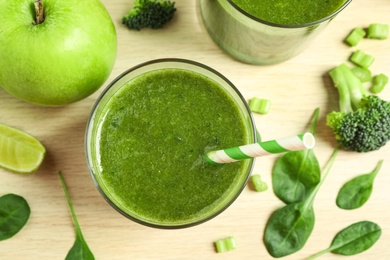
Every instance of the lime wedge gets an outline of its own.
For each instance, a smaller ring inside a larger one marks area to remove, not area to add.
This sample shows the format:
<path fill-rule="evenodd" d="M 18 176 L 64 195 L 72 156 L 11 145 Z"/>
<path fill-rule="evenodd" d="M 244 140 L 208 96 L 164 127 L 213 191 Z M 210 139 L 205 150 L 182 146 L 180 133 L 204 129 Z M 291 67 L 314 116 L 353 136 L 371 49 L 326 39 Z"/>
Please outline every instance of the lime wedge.
<path fill-rule="evenodd" d="M 38 169 L 42 162 L 44 158 L 46 152 L 45 148 L 37 139 L 26 133 L 17 129 L 7 126 L 0 124 L 0 167 L 18 173 L 32 173 Z"/>

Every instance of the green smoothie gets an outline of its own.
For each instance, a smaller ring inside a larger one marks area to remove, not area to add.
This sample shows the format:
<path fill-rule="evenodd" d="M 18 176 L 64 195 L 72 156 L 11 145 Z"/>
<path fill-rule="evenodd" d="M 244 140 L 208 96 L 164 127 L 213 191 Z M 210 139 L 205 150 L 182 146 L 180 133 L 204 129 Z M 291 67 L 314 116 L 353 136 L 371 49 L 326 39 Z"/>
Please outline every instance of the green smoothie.
<path fill-rule="evenodd" d="M 352 0 L 199 0 L 202 19 L 206 29 L 210 36 L 219 47 L 236 60 L 246 63 L 260 65 L 269 65 L 279 63 L 294 57 L 306 49 L 313 39 L 328 25 L 330 21 L 344 9 Z"/>
<path fill-rule="evenodd" d="M 209 165 L 204 158 L 206 151 L 236 146 L 252 142 L 248 124 L 241 111 L 227 92 L 221 88 L 219 84 L 205 76 L 191 71 L 174 68 L 169 68 L 148 72 L 131 80 L 118 90 L 105 105 L 97 120 L 98 128 L 97 147 L 99 166 L 98 181 L 101 188 L 116 207 L 132 218 L 154 225 L 171 226 L 186 225 L 209 218 L 228 204 L 242 188 L 248 176 L 251 160 L 221 165 Z"/>
<path fill-rule="evenodd" d="M 265 21 L 277 24 L 291 25 L 304 24 L 316 21 L 326 17 L 332 14 L 344 4 L 346 0 L 263 0 L 265 1 L 257 0 L 232 0 L 237 6 L 254 16 Z"/>

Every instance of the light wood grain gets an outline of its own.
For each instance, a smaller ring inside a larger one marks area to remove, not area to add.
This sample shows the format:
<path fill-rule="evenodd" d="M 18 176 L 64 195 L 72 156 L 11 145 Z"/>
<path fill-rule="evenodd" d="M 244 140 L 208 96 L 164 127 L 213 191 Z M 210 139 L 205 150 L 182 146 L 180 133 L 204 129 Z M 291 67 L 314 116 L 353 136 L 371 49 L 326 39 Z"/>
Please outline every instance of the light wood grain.
<path fill-rule="evenodd" d="M 121 18 L 132 5 L 132 0 L 104 0 L 103 2 L 112 16 L 118 33 L 118 54 L 114 70 L 105 84 L 99 91 L 83 101 L 61 108 L 46 108 L 33 105 L 17 100 L 0 89 L 0 122 L 26 131 L 40 139 L 49 151 L 41 168 L 33 175 L 23 176 L 0 170 L 0 194 L 15 193 L 24 196 L 30 204 L 32 211 L 31 218 L 21 232 L 11 239 L 0 242 L 0 259 L 54 259 L 63 259 L 74 242 L 75 234 L 64 196 L 56 172 L 62 170 L 70 191 L 83 233 L 97 259 L 272 259 L 265 249 L 262 239 L 265 224 L 271 212 L 282 205 L 270 189 L 263 193 L 257 193 L 246 188 L 232 206 L 213 220 L 196 227 L 180 230 L 161 230 L 144 227 L 125 218 L 112 209 L 99 194 L 92 181 L 86 165 L 84 153 L 84 133 L 88 117 L 95 100 L 106 85 L 123 71 L 142 62 L 158 58 L 173 57 L 193 59 L 216 69 L 232 81 L 247 99 L 256 96 L 272 99 L 271 113 L 264 115 L 255 115 L 256 123 L 264 141 L 298 133 L 304 130 L 314 109 L 320 106 L 321 116 L 315 151 L 322 166 L 327 161 L 335 145 L 331 131 L 325 126 L 324 115 L 337 107 L 336 93 L 329 80 L 325 75 L 328 70 L 346 60 L 354 49 L 342 43 L 345 36 L 356 26 L 364 27 L 373 22 L 390 23 L 390 0 L 354 0 L 301 55 L 281 64 L 266 67 L 248 65 L 235 61 L 223 53 L 208 36 L 201 22 L 197 0 L 176 0 L 177 14 L 171 23 L 162 30 L 129 31 L 121 23 Z M 329 254 L 322 259 L 390 259 L 390 144 L 378 151 L 365 154 L 342 152 L 315 200 L 316 224 L 310 239 L 302 250 L 283 259 L 302 259 L 328 246 L 336 232 L 356 221 L 369 220 L 377 222 L 383 229 L 382 237 L 371 249 L 359 255 L 348 258 Z M 344 182 L 359 174 L 371 171 L 380 159 L 385 159 L 382 169 L 376 179 L 372 196 L 366 205 L 354 211 L 345 211 L 337 208 L 335 201 L 338 190 Z M 384 41 L 364 40 L 358 47 L 378 58 L 371 69 L 375 72 L 390 75 L 390 39 Z M 226 236 L 235 236 L 239 249 L 223 254 L 215 253 L 212 242 Z M 271 184 L 271 169 L 276 156 L 269 156 L 257 160 L 254 172 L 262 174 L 264 180 Z M 390 86 L 380 96 L 390 101 Z"/>

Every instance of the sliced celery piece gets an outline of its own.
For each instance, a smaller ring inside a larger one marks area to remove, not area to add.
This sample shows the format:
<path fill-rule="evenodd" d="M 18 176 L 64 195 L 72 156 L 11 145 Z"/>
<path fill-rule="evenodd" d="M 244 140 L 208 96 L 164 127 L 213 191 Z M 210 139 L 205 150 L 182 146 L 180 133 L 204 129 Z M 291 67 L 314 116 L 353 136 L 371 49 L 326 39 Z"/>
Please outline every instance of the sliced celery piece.
<path fill-rule="evenodd" d="M 373 79 L 373 83 L 369 90 L 373 93 L 376 94 L 380 93 L 384 88 L 387 84 L 388 82 L 388 77 L 384 74 L 377 74 Z"/>
<path fill-rule="evenodd" d="M 258 174 L 254 174 L 251 176 L 251 180 L 253 184 L 254 188 L 257 192 L 262 192 L 267 190 L 268 188 L 268 187 L 267 183 L 262 180 L 260 175 Z"/>
<path fill-rule="evenodd" d="M 372 77 L 371 75 L 371 71 L 365 68 L 361 67 L 355 67 L 350 70 L 356 75 L 354 76 L 358 77 L 361 81 L 362 82 L 367 82 L 371 81 Z"/>
<path fill-rule="evenodd" d="M 374 57 L 368 54 L 367 54 L 360 50 L 356 50 L 352 55 L 350 58 L 350 61 L 359 66 L 367 69 L 368 68 L 371 66 L 375 59 Z"/>
<path fill-rule="evenodd" d="M 266 99 L 263 99 L 255 97 L 251 99 L 249 103 L 249 106 L 252 112 L 258 113 L 261 114 L 266 114 L 269 112 L 271 104 L 271 101 Z"/>
<path fill-rule="evenodd" d="M 357 27 L 352 30 L 345 40 L 345 42 L 351 46 L 355 46 L 366 36 L 366 32 L 364 29 Z"/>
<path fill-rule="evenodd" d="M 387 24 L 383 24 L 375 23 L 369 25 L 368 30 L 367 38 L 372 39 L 378 39 L 383 40 L 388 38 L 389 30 L 389 25 Z"/>
<path fill-rule="evenodd" d="M 221 239 L 215 242 L 216 249 L 218 253 L 222 253 L 228 251 L 235 250 L 237 247 L 236 242 L 234 237 L 226 237 L 228 238 Z"/>

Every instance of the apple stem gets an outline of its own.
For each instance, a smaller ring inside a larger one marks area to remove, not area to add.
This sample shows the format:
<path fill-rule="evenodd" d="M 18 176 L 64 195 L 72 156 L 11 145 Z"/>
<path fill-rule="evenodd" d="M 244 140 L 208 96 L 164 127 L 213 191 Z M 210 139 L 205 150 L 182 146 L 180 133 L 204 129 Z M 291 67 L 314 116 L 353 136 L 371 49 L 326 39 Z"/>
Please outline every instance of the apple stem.
<path fill-rule="evenodd" d="M 36 16 L 35 24 L 37 25 L 43 23 L 44 21 L 44 13 L 43 4 L 42 0 L 36 0 L 34 3 L 35 8 Z"/>

